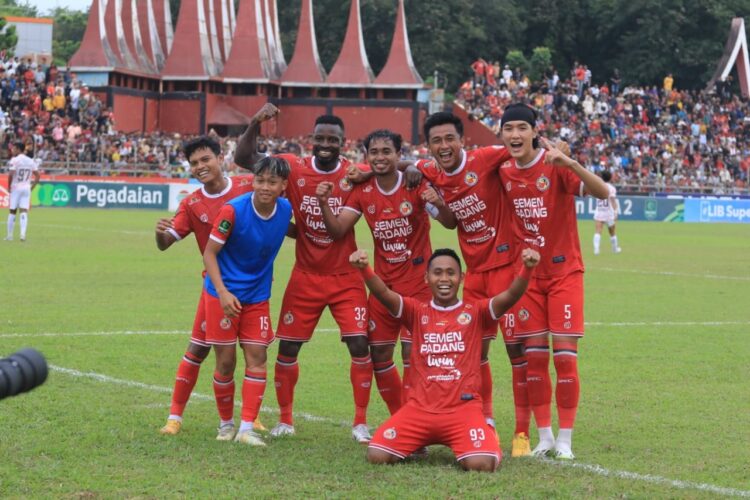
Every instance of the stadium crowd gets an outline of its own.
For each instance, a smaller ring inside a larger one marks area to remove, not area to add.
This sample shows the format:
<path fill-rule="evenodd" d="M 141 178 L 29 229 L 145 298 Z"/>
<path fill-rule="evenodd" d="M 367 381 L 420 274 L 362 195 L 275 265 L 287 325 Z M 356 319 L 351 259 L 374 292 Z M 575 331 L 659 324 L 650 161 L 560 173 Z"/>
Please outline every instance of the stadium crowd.
<path fill-rule="evenodd" d="M 540 81 L 533 82 L 521 70 L 478 61 L 472 65 L 475 74 L 459 88 L 456 101 L 466 108 L 470 116 L 498 132 L 502 110 L 509 102 L 526 101 L 540 112 L 541 128 L 570 142 L 579 162 L 596 170 L 607 169 L 613 171 L 615 184 L 635 190 L 709 190 L 717 195 L 747 189 L 750 158 L 750 104 L 724 88 L 717 94 L 676 90 L 669 75 L 661 88 L 620 87 L 620 77 L 616 72 L 606 84 L 594 84 L 589 68 L 577 64 L 568 77 L 563 78 L 551 67 Z M 5 156 L 12 141 L 21 140 L 47 167 L 64 174 L 73 165 L 88 165 L 94 175 L 122 174 L 185 177 L 189 175 L 186 161 L 181 151 L 183 142 L 191 137 L 157 132 L 146 134 L 117 131 L 113 111 L 70 71 L 6 56 L 0 61 L 0 142 Z M 261 151 L 311 154 L 311 143 L 307 137 L 293 138 L 265 138 L 260 145 Z M 236 168 L 232 162 L 237 137 L 221 138 L 228 170 Z M 344 149 L 345 155 L 356 162 L 363 158 L 360 141 L 349 139 Z M 413 159 L 426 157 L 428 151 L 422 146 L 405 144 L 403 154 Z"/>
<path fill-rule="evenodd" d="M 709 190 L 715 194 L 728 194 L 747 190 L 750 165 L 750 102 L 730 93 L 730 85 L 723 85 L 714 93 L 678 90 L 671 75 L 666 76 L 662 87 L 622 87 L 618 71 L 605 83 L 595 84 L 590 71 L 585 65 L 576 64 L 567 78 L 563 78 L 551 67 L 539 81 L 532 81 L 519 69 L 511 70 L 507 64 L 501 69 L 499 63 L 490 64 L 478 59 L 472 66 L 474 76 L 460 87 L 457 98 L 472 118 L 480 121 L 498 134 L 503 107 L 512 102 L 523 101 L 535 107 L 539 111 L 540 128 L 569 142 L 580 163 L 596 170 L 609 169 L 614 175 L 614 183 L 637 191 L 651 186 L 663 191 Z"/>

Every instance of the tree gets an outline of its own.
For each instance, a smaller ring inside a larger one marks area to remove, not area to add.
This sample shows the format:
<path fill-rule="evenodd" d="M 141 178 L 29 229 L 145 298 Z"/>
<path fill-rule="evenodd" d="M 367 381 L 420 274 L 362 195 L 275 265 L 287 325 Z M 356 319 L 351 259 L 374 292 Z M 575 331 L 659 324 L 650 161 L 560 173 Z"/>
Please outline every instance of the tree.
<path fill-rule="evenodd" d="M 511 70 L 515 71 L 516 68 L 520 68 L 522 72 L 526 72 L 528 67 L 528 62 L 524 55 L 522 51 L 518 50 L 511 50 L 507 53 L 505 63 L 510 66 Z"/>
<path fill-rule="evenodd" d="M 529 60 L 529 76 L 531 80 L 537 81 L 542 77 L 549 68 L 552 62 L 552 54 L 549 48 L 545 47 L 535 47 L 531 57 Z"/>
<path fill-rule="evenodd" d="M 0 50 L 7 51 L 11 53 L 13 52 L 17 43 L 18 39 L 15 26 L 9 26 L 5 17 L 0 17 Z"/>
<path fill-rule="evenodd" d="M 57 7 L 49 13 L 54 19 L 53 42 L 53 56 L 55 64 L 64 66 L 78 49 L 84 34 L 87 25 L 88 13 L 71 9 L 66 7 Z"/>

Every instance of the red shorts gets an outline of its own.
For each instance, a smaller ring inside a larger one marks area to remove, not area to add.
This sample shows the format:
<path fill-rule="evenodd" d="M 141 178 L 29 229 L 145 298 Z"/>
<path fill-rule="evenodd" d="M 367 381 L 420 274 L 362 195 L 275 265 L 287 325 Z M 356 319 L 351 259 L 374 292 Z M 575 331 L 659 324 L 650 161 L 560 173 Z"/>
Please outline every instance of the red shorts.
<path fill-rule="evenodd" d="M 582 271 L 576 271 L 569 274 L 548 278 L 536 278 L 532 280 L 525 294 L 515 306 L 516 337 L 527 337 L 542 334 L 550 333 L 563 336 L 580 337 L 584 336 L 584 283 Z"/>
<path fill-rule="evenodd" d="M 368 447 L 384 451 L 403 459 L 424 446 L 435 444 L 440 444 L 450 447 L 458 460 L 474 456 L 491 456 L 496 458 L 498 465 L 503 456 L 494 429 L 485 422 L 481 402 L 468 402 L 458 407 L 452 413 L 430 413 L 418 408 L 413 401 L 409 401 L 375 431 Z"/>
<path fill-rule="evenodd" d="M 512 283 L 515 277 L 515 271 L 514 266 L 510 265 L 500 267 L 481 272 L 475 272 L 467 271 L 464 278 L 463 297 L 465 302 L 474 302 L 493 297 L 508 289 Z M 510 344 L 521 343 L 515 338 L 513 329 L 509 327 L 507 330 L 503 328 L 504 333 L 503 337 L 506 344 Z M 497 328 L 483 332 L 483 339 L 497 339 Z M 502 317 L 498 323 L 500 327 L 510 326 L 507 317 Z M 512 313 L 513 308 L 507 312 Z"/>
<path fill-rule="evenodd" d="M 206 320 L 206 343 L 210 345 L 235 345 L 238 339 L 241 344 L 250 344 L 267 346 L 274 341 L 274 334 L 270 320 L 269 305 L 268 301 L 254 304 L 243 305 L 240 313 L 237 317 L 231 318 L 226 317 L 218 298 L 206 293 L 205 298 Z"/>
<path fill-rule="evenodd" d="M 204 287 L 201 293 L 195 317 L 191 335 L 191 343 L 201 346 L 209 346 L 206 342 L 206 325 L 205 302 L 207 294 Z"/>
<path fill-rule="evenodd" d="M 328 306 L 340 330 L 341 337 L 366 336 L 368 322 L 367 299 L 362 278 L 359 272 L 334 275 L 317 274 L 301 271 L 294 267 L 283 298 L 277 335 L 279 339 L 300 342 L 309 341 L 324 309 Z"/>
<path fill-rule="evenodd" d="M 387 309 L 371 294 L 368 299 L 369 317 L 368 341 L 370 345 L 394 345 L 400 336 L 402 342 L 411 342 L 411 332 L 402 326 L 400 319 L 393 317 Z M 423 302 L 429 302 L 432 298 L 432 293 L 422 277 L 417 281 L 394 283 L 388 287 L 405 297 L 412 297 Z"/>

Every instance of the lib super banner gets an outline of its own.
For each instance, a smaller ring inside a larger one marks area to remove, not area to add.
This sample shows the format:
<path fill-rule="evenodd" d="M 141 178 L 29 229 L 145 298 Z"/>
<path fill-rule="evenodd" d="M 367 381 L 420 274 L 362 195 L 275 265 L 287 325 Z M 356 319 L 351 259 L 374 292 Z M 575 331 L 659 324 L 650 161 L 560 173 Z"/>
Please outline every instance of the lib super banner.
<path fill-rule="evenodd" d="M 685 214 L 685 199 L 673 199 L 642 196 L 617 196 L 619 207 L 618 216 L 619 220 L 677 222 L 683 222 Z M 576 198 L 576 214 L 578 219 L 593 219 L 596 208 L 596 199 L 591 197 Z"/>
<path fill-rule="evenodd" d="M 685 222 L 706 223 L 750 223 L 750 200 L 744 199 L 697 199 L 691 198 L 685 200 Z"/>
<path fill-rule="evenodd" d="M 169 186 L 160 184 L 113 183 L 101 182 L 67 182 L 41 181 L 39 185 L 32 193 L 32 206 L 51 207 L 116 208 L 130 208 L 166 210 L 169 206 Z"/>

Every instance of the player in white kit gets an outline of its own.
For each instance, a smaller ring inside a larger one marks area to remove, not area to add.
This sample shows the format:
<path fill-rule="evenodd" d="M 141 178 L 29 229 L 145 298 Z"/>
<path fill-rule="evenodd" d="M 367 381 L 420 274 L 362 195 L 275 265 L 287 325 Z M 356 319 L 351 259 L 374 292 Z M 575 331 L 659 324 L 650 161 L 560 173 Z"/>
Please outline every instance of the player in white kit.
<path fill-rule="evenodd" d="M 611 247 L 614 253 L 619 253 L 621 252 L 615 230 L 615 227 L 618 216 L 619 206 L 616 196 L 617 192 L 616 189 L 610 182 L 612 176 L 610 171 L 605 170 L 600 173 L 602 179 L 606 183 L 609 193 L 607 199 L 597 199 L 594 217 L 595 225 L 595 233 L 593 238 L 594 254 L 598 255 L 600 251 L 601 234 L 604 223 L 606 223 L 609 230 Z"/>
<path fill-rule="evenodd" d="M 20 208 L 20 240 L 25 242 L 28 222 L 28 211 L 30 204 L 31 191 L 38 184 L 40 176 L 37 162 L 24 154 L 25 148 L 24 143 L 18 142 L 12 145 L 11 151 L 13 156 L 8 165 L 8 184 L 10 192 L 10 212 L 7 221 L 7 241 L 12 241 L 14 232 L 16 213 Z"/>

